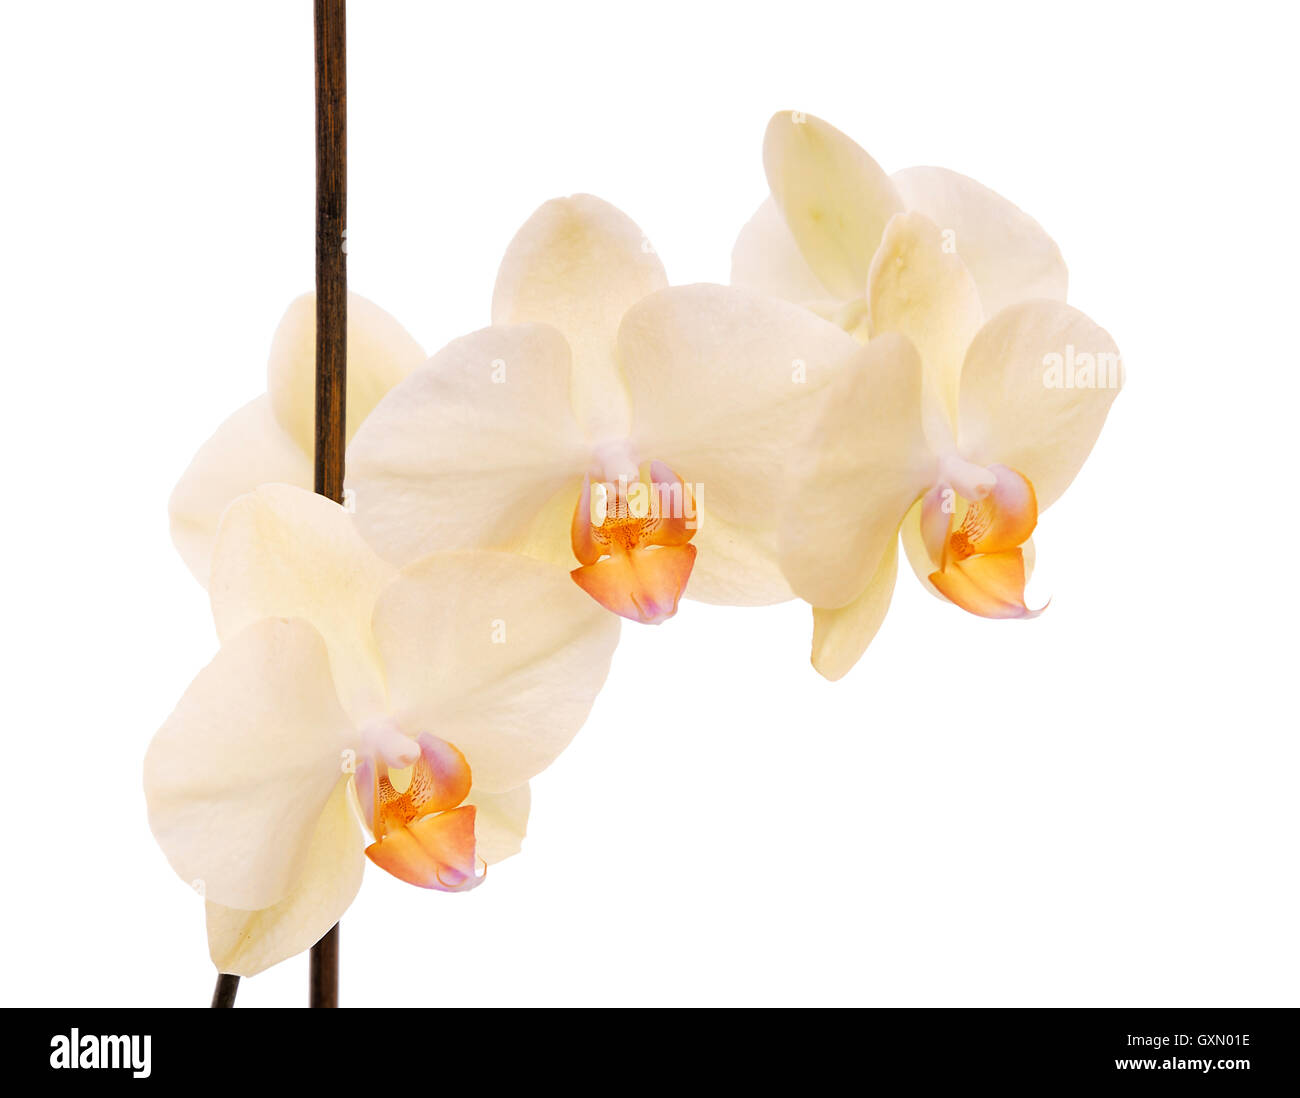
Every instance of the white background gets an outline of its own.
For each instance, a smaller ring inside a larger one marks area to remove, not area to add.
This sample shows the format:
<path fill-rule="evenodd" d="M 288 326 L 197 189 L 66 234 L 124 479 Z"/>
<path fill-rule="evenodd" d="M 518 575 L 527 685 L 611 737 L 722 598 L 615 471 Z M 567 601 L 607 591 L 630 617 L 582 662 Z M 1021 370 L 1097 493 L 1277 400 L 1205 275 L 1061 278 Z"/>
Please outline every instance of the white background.
<path fill-rule="evenodd" d="M 1297 258 L 1294 30 L 1282 5 L 1026 5 L 710 4 L 352 4 L 349 29 L 350 284 L 398 316 L 429 351 L 486 322 L 496 263 L 517 226 L 547 197 L 588 190 L 622 207 L 651 237 L 674 282 L 726 281 L 733 237 L 766 192 L 759 146 L 770 113 L 796 107 L 850 133 L 889 170 L 935 162 L 972 175 L 1032 212 L 1058 241 L 1071 267 L 1071 299 L 1118 339 L 1130 378 L 1081 477 L 1040 523 L 1034 595 L 1054 602 L 1034 623 L 985 623 L 929 597 L 905 570 L 882 634 L 848 679 L 828 685 L 809 668 L 810 614 L 801 603 L 748 612 L 690 604 L 662 628 L 626 626 L 609 683 L 571 750 L 537 781 L 527 848 L 469 896 L 427 894 L 372 871 L 343 924 L 342 998 L 349 1004 L 1295 1004 L 1297 996 L 1296 496 Z M 309 3 L 7 5 L 0 34 L 3 374 L 4 823 L 5 1004 L 204 1004 L 212 988 L 199 899 L 170 871 L 148 832 L 138 771 L 147 741 L 215 646 L 205 598 L 169 545 L 165 500 L 192 453 L 230 411 L 262 391 L 268 342 L 283 308 L 313 282 L 312 39 Z M 243 984 L 241 1004 L 296 1004 L 306 997 L 305 955 Z"/>

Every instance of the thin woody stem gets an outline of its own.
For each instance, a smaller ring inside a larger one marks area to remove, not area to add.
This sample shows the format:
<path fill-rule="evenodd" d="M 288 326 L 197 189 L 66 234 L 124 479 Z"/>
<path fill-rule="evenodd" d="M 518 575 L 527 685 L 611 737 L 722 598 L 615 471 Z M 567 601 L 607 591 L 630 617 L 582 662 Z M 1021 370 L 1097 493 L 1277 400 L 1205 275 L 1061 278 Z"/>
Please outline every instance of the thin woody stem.
<path fill-rule="evenodd" d="M 211 1002 L 211 1008 L 229 1008 L 234 1006 L 240 980 L 240 976 L 222 973 L 218 975 Z"/>
<path fill-rule="evenodd" d="M 346 360 L 347 292 L 345 239 L 346 217 L 346 117 L 345 0 L 314 0 L 315 63 L 316 191 L 316 362 L 314 491 L 341 504 L 343 496 L 346 407 Z M 337 1007 L 339 932 L 337 924 L 311 949 L 310 1006 Z"/>

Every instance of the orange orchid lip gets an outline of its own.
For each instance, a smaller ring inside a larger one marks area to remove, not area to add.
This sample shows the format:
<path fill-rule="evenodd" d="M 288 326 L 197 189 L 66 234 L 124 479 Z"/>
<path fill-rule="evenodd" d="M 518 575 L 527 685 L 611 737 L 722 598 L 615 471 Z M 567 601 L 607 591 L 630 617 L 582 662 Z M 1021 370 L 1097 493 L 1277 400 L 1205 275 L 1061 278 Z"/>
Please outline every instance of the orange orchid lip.
<path fill-rule="evenodd" d="M 463 754 L 454 745 L 424 732 L 415 742 L 420 753 L 411 766 L 408 787 L 400 793 L 393 784 L 386 762 L 368 757 L 357 766 L 356 783 L 358 798 L 376 840 L 364 850 L 371 861 L 399 879 L 421 887 L 450 892 L 467 891 L 484 881 L 476 854 L 475 806 L 462 804 L 471 787 L 472 775 Z"/>
<path fill-rule="evenodd" d="M 452 892 L 468 891 L 483 882 L 485 875 L 476 872 L 475 841 L 476 808 L 471 805 L 463 805 L 449 811 L 416 819 L 408 826 L 396 828 L 365 849 L 372 862 L 399 879 L 416 886 L 434 890 Z"/>
<path fill-rule="evenodd" d="M 658 624 L 675 615 L 695 561 L 697 548 L 689 543 L 694 534 L 695 499 L 691 489 L 662 462 L 650 462 L 647 472 L 640 480 L 594 484 L 586 477 L 571 523 L 571 544 L 580 566 L 570 573 L 576 584 L 606 608 L 623 617 L 646 624 Z"/>
<path fill-rule="evenodd" d="M 952 489 L 940 484 L 923 498 L 921 513 L 921 534 L 928 553 L 939 568 L 927 578 L 944 597 L 974 615 L 994 619 L 1020 619 L 1036 617 L 1046 606 L 1032 611 L 1023 600 L 1026 581 L 1022 546 L 1037 526 L 1037 501 L 1031 481 L 1005 465 L 992 465 L 987 469 L 996 479 L 993 488 L 981 498 L 967 504 L 960 522 L 954 526 L 957 511 Z"/>

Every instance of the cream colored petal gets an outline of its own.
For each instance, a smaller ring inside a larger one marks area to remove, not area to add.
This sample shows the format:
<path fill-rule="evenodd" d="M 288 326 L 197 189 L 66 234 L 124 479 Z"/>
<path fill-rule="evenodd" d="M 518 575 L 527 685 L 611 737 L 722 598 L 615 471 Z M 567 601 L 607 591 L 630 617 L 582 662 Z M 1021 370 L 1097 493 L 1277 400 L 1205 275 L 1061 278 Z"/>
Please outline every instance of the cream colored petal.
<path fill-rule="evenodd" d="M 302 872 L 283 899 L 268 908 L 250 911 L 227 907 L 209 901 L 205 907 L 210 956 L 220 972 L 250 977 L 313 946 L 343 915 L 360 889 L 365 863 L 362 832 L 348 800 L 346 781 L 340 781 L 321 815 L 308 850 Z"/>
<path fill-rule="evenodd" d="M 705 559 L 715 535 L 725 535 L 730 561 L 749 561 L 730 581 L 736 602 L 750 604 L 772 599 L 782 498 L 793 451 L 804 442 L 822 410 L 822 389 L 854 360 L 861 346 L 839 328 L 792 304 L 731 287 L 697 285 L 663 290 L 630 310 L 620 331 L 620 352 L 633 404 L 633 447 L 641 459 L 662 461 L 693 487 L 705 520 L 697 537 L 702 596 L 716 598 L 723 592 L 709 583 L 724 565 Z M 695 598 L 694 578 L 685 593 Z M 752 590 L 746 582 L 751 575 L 757 582 Z M 781 583 L 779 597 L 789 597 Z"/>
<path fill-rule="evenodd" d="M 732 252 L 731 284 L 761 294 L 807 305 L 815 303 L 820 313 L 835 299 L 808 266 L 775 200 L 769 196 L 740 232 Z"/>
<path fill-rule="evenodd" d="M 392 566 L 380 559 L 362 539 L 351 516 L 339 505 L 311 492 L 282 485 L 268 485 L 233 502 L 223 518 L 214 548 L 210 593 L 217 630 L 223 641 L 263 617 L 292 617 L 307 620 L 322 634 L 328 646 L 335 685 L 342 703 L 358 724 L 383 710 L 383 681 L 369 626 L 375 598 L 396 573 Z"/>
<path fill-rule="evenodd" d="M 871 267 L 868 292 L 870 324 L 873 337 L 891 331 L 907 337 L 917 349 L 925 369 L 927 384 L 939 398 L 953 423 L 956 419 L 958 385 L 963 358 L 970 342 L 984 321 L 976 283 L 959 256 L 949 247 L 937 225 L 919 213 L 904 213 L 891 218 Z"/>
<path fill-rule="evenodd" d="M 570 352 L 563 338 L 553 327 L 529 324 L 484 329 L 450 343 L 378 406 L 348 450 L 348 484 L 354 491 L 359 528 L 381 554 L 400 565 L 436 551 L 503 547 L 521 540 L 540 540 L 552 545 L 567 542 L 569 521 L 576 496 L 554 503 L 554 497 L 585 472 L 590 452 L 570 407 Z M 537 531 L 535 525 L 544 512 L 558 529 Z"/>
<path fill-rule="evenodd" d="M 835 609 L 813 608 L 814 632 L 812 646 L 812 662 L 817 671 L 830 681 L 835 681 L 847 674 L 862 656 L 880 628 L 889 608 L 897 576 L 898 558 L 898 541 L 896 537 L 887 548 L 875 574 L 861 594 L 846 606 Z"/>
<path fill-rule="evenodd" d="M 1040 512 L 1061 496 L 1079 470 L 1095 442 L 1124 377 L 1118 350 L 1110 335 L 1076 309 L 1059 302 L 1039 301 L 1010 306 L 989 321 L 970 345 L 963 368 L 960 393 L 958 445 L 964 458 L 983 465 L 1004 464 L 1024 475 L 1033 484 Z"/>
<path fill-rule="evenodd" d="M 171 533 L 175 546 L 196 578 L 206 586 L 210 572 L 212 548 L 221 515 L 233 499 L 266 483 L 286 483 L 310 489 L 314 480 L 311 458 L 277 422 L 265 394 L 237 411 L 202 445 L 174 489 L 169 502 Z"/>
<path fill-rule="evenodd" d="M 868 154 L 846 136 L 820 119 L 798 112 L 780 112 L 769 123 L 762 152 L 770 190 L 809 268 L 836 298 L 847 301 L 864 295 L 871 263 L 889 218 L 904 209 L 903 202 L 889 178 Z"/>
<path fill-rule="evenodd" d="M 734 526 L 702 506 L 699 515 L 699 528 L 692 542 L 697 547 L 698 553 L 685 594 L 694 600 L 718 605 L 747 606 L 769 605 L 790 599 L 794 595 L 779 566 L 776 531 Z"/>
<path fill-rule="evenodd" d="M 1006 199 L 966 176 L 938 167 L 913 167 L 894 174 L 893 181 L 909 209 L 922 213 L 951 234 L 957 250 L 978 284 L 985 315 L 990 317 L 1009 304 L 1039 298 L 1065 301 L 1068 280 L 1067 269 L 1057 246 L 1037 222 Z"/>
<path fill-rule="evenodd" d="M 783 569 L 796 594 L 820 609 L 841 607 L 857 598 L 877 571 L 908 508 L 934 479 L 935 460 L 925 440 L 922 422 L 923 371 L 917 352 L 905 338 L 888 332 L 860 348 L 849 370 L 826 395 L 822 415 L 805 445 L 792 449 L 788 456 L 791 492 L 783 513 L 781 545 Z"/>
<path fill-rule="evenodd" d="M 668 284 L 663 266 L 641 229 L 617 208 L 594 196 L 581 194 L 549 201 L 539 208 L 517 233 L 503 258 L 493 295 L 492 316 L 495 325 L 535 322 L 551 325 L 563 334 L 573 352 L 573 408 L 591 438 L 620 437 L 626 430 L 626 400 L 615 357 L 615 342 L 619 324 L 626 310 L 643 297 Z"/>
<path fill-rule="evenodd" d="M 265 619 L 228 639 L 215 659 L 194 680 L 151 743 L 144 762 L 144 783 L 151 829 L 175 871 L 214 902 L 253 911 L 281 902 L 302 873 L 320 817 L 341 779 L 345 750 L 353 745 L 353 726 L 335 696 L 324 639 L 302 620 Z"/>
<path fill-rule="evenodd" d="M 351 438 L 372 409 L 384 395 L 427 359 L 423 349 L 390 314 L 360 295 L 349 292 L 347 318 L 347 384 L 346 403 L 347 437 Z M 314 451 L 316 300 L 314 292 L 297 298 L 286 311 L 275 334 L 268 363 L 268 390 L 276 418 L 308 455 Z"/>
<path fill-rule="evenodd" d="M 522 531 L 502 543 L 500 547 L 503 551 L 518 553 L 572 568 L 576 562 L 571 543 L 570 528 L 576 503 L 583 489 L 583 478 L 574 476 L 562 484 Z"/>
<path fill-rule="evenodd" d="M 475 831 L 477 856 L 491 866 L 520 852 L 526 833 L 531 800 L 529 786 L 525 784 L 505 792 L 493 793 L 472 789 L 465 803 L 475 805 L 477 809 Z"/>
<path fill-rule="evenodd" d="M 410 734 L 428 731 L 458 746 L 470 764 L 476 789 L 500 793 L 517 787 L 548 766 L 581 727 L 606 675 L 619 632 L 618 621 L 579 589 L 564 568 L 514 554 L 481 552 L 436 555 L 410 566 L 378 598 L 373 628 L 387 672 L 391 711 L 400 726 Z"/>

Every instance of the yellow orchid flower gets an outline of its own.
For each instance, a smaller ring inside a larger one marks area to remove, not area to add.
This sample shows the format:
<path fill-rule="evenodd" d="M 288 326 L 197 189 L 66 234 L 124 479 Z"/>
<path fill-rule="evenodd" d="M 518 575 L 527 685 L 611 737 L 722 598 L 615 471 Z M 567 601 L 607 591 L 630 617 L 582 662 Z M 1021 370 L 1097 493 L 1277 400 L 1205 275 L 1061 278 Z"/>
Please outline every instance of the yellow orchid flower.
<path fill-rule="evenodd" d="M 814 606 L 813 664 L 828 678 L 841 678 L 863 653 L 884 619 L 894 587 L 899 529 L 910 563 L 929 591 L 977 615 L 993 618 L 1032 617 L 1024 598 L 1037 516 L 1063 494 L 1093 446 L 1122 380 L 1122 365 L 1112 338 L 1082 313 L 1061 302 L 1042 300 L 1012 304 L 983 324 L 975 284 L 957 255 L 942 251 L 938 226 L 911 212 L 892 218 L 868 287 L 873 333 L 858 370 L 842 378 L 810 445 L 792 455 L 793 498 L 784 512 L 783 562 L 794 591 Z"/>
<path fill-rule="evenodd" d="M 341 506 L 300 488 L 270 484 L 231 503 L 220 524 L 212 552 L 210 596 L 222 648 L 199 674 L 155 737 L 145 758 L 144 777 L 151 828 L 173 868 L 205 895 L 211 959 L 221 971 L 249 976 L 311 946 L 340 918 L 360 886 L 365 857 L 406 882 L 441 891 L 464 891 L 480 883 L 485 867 L 519 851 L 529 807 L 528 780 L 551 762 L 581 726 L 606 675 L 618 633 L 617 621 L 592 604 L 557 566 L 511 554 L 472 552 L 432 556 L 398 571 L 372 553 Z"/>
<path fill-rule="evenodd" d="M 202 585 L 208 581 L 213 542 L 222 512 L 235 498 L 266 483 L 286 483 L 309 489 L 313 487 L 316 298 L 313 292 L 291 302 L 273 337 L 269 358 L 267 392 L 230 415 L 200 448 L 173 491 L 169 504 L 172 539 L 186 564 Z M 426 359 L 425 352 L 391 315 L 359 294 L 348 294 L 346 424 L 349 439 L 380 398 Z"/>
<path fill-rule="evenodd" d="M 829 381 L 860 349 L 850 335 L 799 307 L 735 288 L 705 285 L 668 288 L 665 271 L 638 226 L 598 197 L 580 195 L 543 204 L 514 237 L 502 262 L 493 297 L 492 326 L 452 342 L 380 402 L 354 439 L 348 453 L 348 485 L 355 492 L 358 526 L 382 555 L 398 564 L 436 550 L 479 547 L 514 549 L 568 565 L 577 584 L 613 613 L 652 624 L 672 616 L 684 591 L 706 602 L 757 606 L 793 596 L 779 566 L 777 541 L 785 470 L 791 450 L 810 429 Z"/>
<path fill-rule="evenodd" d="M 889 177 L 853 141 L 813 116 L 784 112 L 769 123 L 763 155 L 772 195 L 742 232 L 733 254 L 733 281 L 800 302 L 851 331 L 870 351 L 840 383 L 810 444 L 791 455 L 795 497 L 785 510 L 782 562 L 795 592 L 814 605 L 813 663 L 827 678 L 839 678 L 855 664 L 879 628 L 893 595 L 899 528 L 910 564 L 931 593 L 989 619 L 1033 617 L 1024 599 L 1038 514 L 1061 496 L 1091 449 L 1123 377 L 1118 352 L 1109 335 L 1064 301 L 1067 273 L 1056 246 L 1030 217 L 971 179 L 937 168 L 913 168 Z"/>

